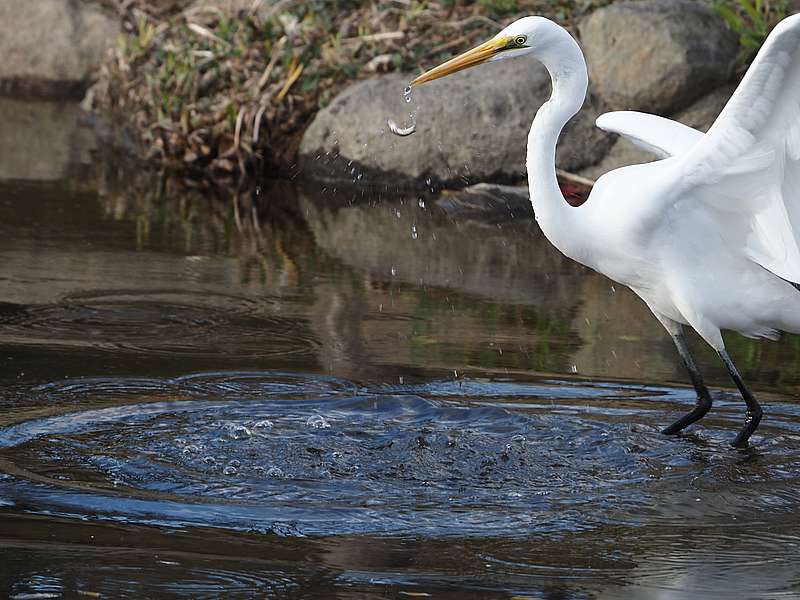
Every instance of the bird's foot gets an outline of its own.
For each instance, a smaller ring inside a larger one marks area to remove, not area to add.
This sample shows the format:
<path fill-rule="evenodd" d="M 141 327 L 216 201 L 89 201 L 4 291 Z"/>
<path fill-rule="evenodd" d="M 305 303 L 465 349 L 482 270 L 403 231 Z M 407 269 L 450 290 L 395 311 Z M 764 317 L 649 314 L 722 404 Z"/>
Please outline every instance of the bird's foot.
<path fill-rule="evenodd" d="M 704 396 L 699 396 L 695 407 L 688 413 L 661 431 L 666 435 L 674 435 L 679 433 L 688 426 L 703 418 L 708 412 L 712 405 L 712 401 L 710 397 Z"/>
<path fill-rule="evenodd" d="M 755 410 L 748 410 L 746 414 L 745 424 L 734 440 L 731 445 L 736 448 L 744 448 L 748 446 L 749 439 L 758 426 L 763 415 L 763 411 L 759 408 Z"/>

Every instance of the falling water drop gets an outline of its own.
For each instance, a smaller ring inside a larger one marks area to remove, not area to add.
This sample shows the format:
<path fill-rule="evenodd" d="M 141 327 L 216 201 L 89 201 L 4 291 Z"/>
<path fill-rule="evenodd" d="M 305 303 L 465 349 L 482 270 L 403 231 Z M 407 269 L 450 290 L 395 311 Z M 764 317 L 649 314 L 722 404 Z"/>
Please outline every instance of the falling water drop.
<path fill-rule="evenodd" d="M 406 125 L 400 125 L 392 119 L 387 119 L 387 124 L 391 132 L 395 135 L 402 137 L 408 136 L 412 134 L 416 131 L 416 117 L 415 110 L 412 110 L 409 114 L 409 123 Z M 403 97 L 406 104 L 410 104 L 412 100 L 412 90 L 410 85 L 403 90 Z"/>
<path fill-rule="evenodd" d="M 405 126 L 401 126 L 391 119 L 387 119 L 387 125 L 392 133 L 400 137 L 405 137 L 413 134 L 416 130 L 416 119 L 413 112 L 409 114 L 410 124 Z"/>
<path fill-rule="evenodd" d="M 412 226 L 411 229 L 411 238 L 414 240 L 418 239 L 418 234 L 416 226 Z"/>
<path fill-rule="evenodd" d="M 424 199 L 420 197 L 418 200 L 418 206 L 423 209 L 424 209 L 426 205 Z"/>

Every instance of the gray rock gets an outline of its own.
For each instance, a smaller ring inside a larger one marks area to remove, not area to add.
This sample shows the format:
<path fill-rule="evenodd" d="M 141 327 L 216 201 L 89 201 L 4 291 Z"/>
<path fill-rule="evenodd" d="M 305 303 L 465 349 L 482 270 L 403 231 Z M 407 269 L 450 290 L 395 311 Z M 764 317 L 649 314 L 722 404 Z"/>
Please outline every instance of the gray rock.
<path fill-rule="evenodd" d="M 404 104 L 402 92 L 412 75 L 396 74 L 377 77 L 354 84 L 334 99 L 330 105 L 318 113 L 304 135 L 300 149 L 301 162 L 305 176 L 334 180 L 352 180 L 380 184 L 391 174 L 393 182 L 431 182 L 463 185 L 478 181 L 512 181 L 524 178 L 527 136 L 534 114 L 550 95 L 550 79 L 543 67 L 522 60 L 487 64 L 416 88 L 412 105 Z M 567 170 L 575 170 L 595 162 L 609 147 L 610 139 L 594 127 L 597 109 L 587 104 L 562 134 L 557 155 L 557 165 Z M 402 123 L 412 107 L 417 108 L 417 131 L 409 137 L 398 137 L 388 132 L 387 117 Z"/>
<path fill-rule="evenodd" d="M 705 132 L 709 129 L 721 111 L 736 88 L 734 84 L 728 84 L 708 94 L 671 118 Z M 590 179 L 597 179 L 603 174 L 614 169 L 627 165 L 649 162 L 657 158 L 652 154 L 639 148 L 626 139 L 620 137 L 615 142 L 604 158 L 598 163 L 582 170 L 579 174 Z"/>
<path fill-rule="evenodd" d="M 702 131 L 706 133 L 723 109 L 737 87 L 735 84 L 728 84 L 717 89 L 703 97 L 688 107 L 676 114 L 672 118 L 684 124 Z"/>
<path fill-rule="evenodd" d="M 106 50 L 113 44 L 120 27 L 118 21 L 94 5 L 77 0 L 3 0 L 0 5 L 0 92 L 55 98 L 79 98 L 91 83 L 94 71 L 99 65 Z"/>
<path fill-rule="evenodd" d="M 644 0 L 617 3 L 598 9 L 579 25 L 580 34 L 589 69 L 592 88 L 611 109 L 627 109 L 669 114 L 685 107 L 698 98 L 729 80 L 738 50 L 737 37 L 712 10 L 708 4 L 686 0 Z"/>

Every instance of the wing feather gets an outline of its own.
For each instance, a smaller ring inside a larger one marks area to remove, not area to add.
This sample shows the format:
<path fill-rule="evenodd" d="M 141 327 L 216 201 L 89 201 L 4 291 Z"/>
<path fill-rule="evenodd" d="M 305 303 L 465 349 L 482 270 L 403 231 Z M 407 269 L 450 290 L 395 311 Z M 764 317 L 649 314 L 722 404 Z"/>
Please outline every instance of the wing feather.
<path fill-rule="evenodd" d="M 739 221 L 745 224 L 744 254 L 781 278 L 800 283 L 800 128 L 800 14 L 784 19 L 771 33 L 737 89 L 706 135 L 673 163 L 671 177 L 679 202 L 703 201 L 713 210 L 737 213 Z"/>
<path fill-rule="evenodd" d="M 613 111 L 601 115 L 596 119 L 596 124 L 600 129 L 623 136 L 639 147 L 654 154 L 660 158 L 666 158 L 686 153 L 692 146 L 702 138 L 704 134 L 697 130 L 670 119 L 651 114 L 634 111 Z"/>

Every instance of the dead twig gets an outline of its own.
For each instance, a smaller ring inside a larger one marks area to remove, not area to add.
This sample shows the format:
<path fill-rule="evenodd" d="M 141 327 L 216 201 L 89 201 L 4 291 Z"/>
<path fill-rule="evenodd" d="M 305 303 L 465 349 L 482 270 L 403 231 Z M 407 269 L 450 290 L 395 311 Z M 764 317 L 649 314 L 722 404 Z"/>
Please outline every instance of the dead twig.
<path fill-rule="evenodd" d="M 584 186 L 591 187 L 596 183 L 596 180 L 588 178 L 557 168 L 556 171 L 556 175 L 560 178 L 566 181 Z"/>

